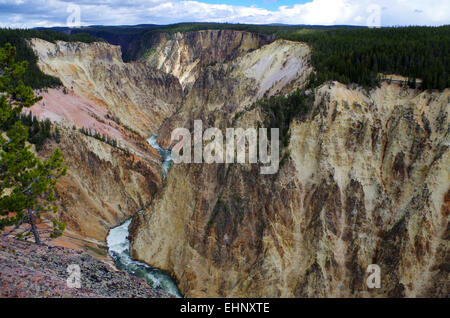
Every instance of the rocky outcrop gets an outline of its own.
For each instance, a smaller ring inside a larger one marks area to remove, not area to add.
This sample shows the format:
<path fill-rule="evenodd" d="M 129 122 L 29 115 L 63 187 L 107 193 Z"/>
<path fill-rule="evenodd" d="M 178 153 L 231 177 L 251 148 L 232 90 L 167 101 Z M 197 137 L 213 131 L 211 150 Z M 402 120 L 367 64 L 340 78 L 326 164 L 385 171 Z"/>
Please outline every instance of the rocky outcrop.
<path fill-rule="evenodd" d="M 38 57 L 38 66 L 45 73 L 59 78 L 65 87 L 81 97 L 105 108 L 125 125 L 138 133 L 143 137 L 147 137 L 157 131 L 163 121 L 168 117 L 173 114 L 180 104 L 182 96 L 182 89 L 177 79 L 170 75 L 154 69 L 144 63 L 134 62 L 125 64 L 122 60 L 120 47 L 101 42 L 88 43 L 74 42 L 61 42 L 52 43 L 39 39 L 31 39 L 30 44 Z"/>
<path fill-rule="evenodd" d="M 188 32 L 171 34 L 165 33 L 157 33 L 152 36 L 149 41 L 149 48 L 142 55 L 140 59 L 145 61 L 153 67 L 173 75 L 177 77 L 184 88 L 190 89 L 198 77 L 201 70 L 209 65 L 213 65 L 225 62 L 258 48 L 273 41 L 273 37 L 265 35 L 232 30 L 202 30 L 204 31 Z"/>
<path fill-rule="evenodd" d="M 149 286 L 144 279 L 135 277 L 125 272 L 116 270 L 102 262 L 95 259 L 84 252 L 58 247 L 53 247 L 20 241 L 9 238 L 0 237 L 0 297 L 16 298 L 57 297 L 105 297 L 124 298 L 139 297 L 152 298 L 171 297 L 167 293 L 159 289 L 154 289 Z M 78 265 L 80 269 L 80 288 L 69 287 L 67 281 L 75 282 L 69 279 L 71 272 L 67 271 L 69 265 Z"/>
<path fill-rule="evenodd" d="M 261 114 L 256 110 L 246 112 L 245 110 L 262 97 L 277 94 L 283 94 L 302 86 L 311 70 L 309 59 L 310 47 L 301 43 L 282 40 L 278 40 L 257 50 L 241 56 L 227 63 L 222 63 L 205 68 L 199 75 L 189 94 L 184 99 L 182 109 L 164 123 L 159 130 L 158 142 L 165 148 L 170 148 L 170 139 L 172 130 L 179 127 L 193 128 L 193 119 L 200 119 L 210 127 L 223 127 L 227 123 L 231 124 L 234 118 L 243 115 L 239 122 L 245 126 L 251 126 L 262 119 Z"/>
<path fill-rule="evenodd" d="M 322 295 L 344 296 L 361 295 L 400 297 L 447 296 L 449 291 L 448 251 L 449 201 L 450 190 L 449 177 L 450 152 L 448 148 L 449 134 L 450 89 L 443 92 L 421 92 L 403 89 L 395 85 L 384 85 L 367 95 L 361 90 L 352 90 L 335 82 L 329 86 L 325 85 L 318 92 L 317 115 L 303 122 L 297 121 L 291 126 L 292 138 L 289 146 L 296 182 L 303 189 L 299 211 L 304 221 L 297 223 L 303 236 L 296 248 L 309 261 L 303 262 L 303 269 L 309 273 L 307 278 L 301 278 L 295 291 L 299 295 L 313 295 L 318 282 L 322 281 Z M 365 285 L 366 271 L 368 264 L 377 264 L 381 267 L 382 289 L 369 291 Z M 293 253 L 288 257 L 295 258 L 300 253 Z M 310 248 L 302 248 L 302 243 L 307 243 Z M 320 234 L 314 237 L 311 232 Z"/>
<path fill-rule="evenodd" d="M 153 196 L 161 182 L 160 170 L 152 166 L 157 164 L 125 152 L 119 148 L 111 146 L 92 137 L 86 136 L 77 131 L 61 129 L 59 143 L 52 141 L 47 143 L 39 153 L 41 157 L 48 157 L 56 147 L 63 151 L 64 164 L 68 167 L 67 175 L 62 177 L 57 183 L 57 192 L 60 218 L 66 223 L 68 230 L 80 234 L 84 237 L 97 240 L 100 245 L 104 242 L 110 228 L 118 225 L 137 211 L 146 207 L 151 201 Z"/>
<path fill-rule="evenodd" d="M 143 214 L 135 216 L 130 230 L 132 256 L 174 274 L 184 295 L 191 297 L 207 296 L 246 297 L 304 297 L 447 296 L 450 287 L 448 278 L 449 218 L 449 179 L 450 153 L 448 147 L 450 91 L 438 92 L 422 92 L 385 84 L 368 93 L 358 88 L 349 88 L 338 83 L 328 83 L 316 90 L 309 113 L 292 121 L 290 129 L 291 137 L 278 173 L 274 175 L 260 175 L 258 165 L 222 164 L 177 164 L 171 169 L 165 186 L 156 196 L 150 207 Z M 310 69 L 307 62 L 309 49 L 303 44 L 284 41 L 277 41 L 227 63 L 210 67 L 200 73 L 187 97 L 181 111 L 166 122 L 160 130 L 160 142 L 170 147 L 170 132 L 176 127 L 193 128 L 193 120 L 202 119 L 205 127 L 254 127 L 264 118 L 258 108 L 247 108 L 260 97 L 287 92 L 304 84 Z M 366 283 L 368 264 L 378 264 L 381 268 L 381 289 L 369 289 Z"/>
<path fill-rule="evenodd" d="M 30 112 L 40 120 L 49 120 L 64 130 L 81 130 L 88 132 L 92 135 L 96 133 L 102 136 L 107 137 L 109 141 L 115 140 L 117 148 L 125 149 L 136 156 L 142 157 L 155 162 L 155 167 L 161 160 L 157 151 L 147 145 L 146 139 L 130 129 L 110 112 L 105 108 L 81 97 L 70 91 L 65 88 L 59 89 L 48 89 L 44 91 L 39 91 L 38 94 L 43 99 L 30 108 L 23 111 L 27 113 Z"/>
<path fill-rule="evenodd" d="M 60 217 L 67 225 L 67 232 L 79 235 L 95 245 L 95 249 L 103 250 L 106 236 L 110 228 L 118 225 L 137 211 L 147 206 L 161 183 L 164 171 L 161 166 L 161 158 L 158 152 L 147 144 L 146 139 L 157 131 L 163 120 L 172 114 L 178 106 L 183 94 L 177 78 L 152 69 L 143 63 L 122 63 L 120 48 L 104 43 L 73 43 L 57 42 L 56 44 L 33 38 L 30 42 L 39 59 L 38 65 L 44 72 L 59 77 L 65 86 L 65 89 L 51 89 L 37 92 L 44 98 L 29 110 L 41 120 L 50 119 L 60 133 L 59 143 L 50 140 L 38 154 L 41 158 L 47 158 L 56 147 L 62 150 L 65 164 L 68 168 L 68 174 L 61 178 L 57 185 L 59 211 Z M 79 129 L 89 130 L 116 142 L 115 146 L 81 133 Z M 77 247 L 86 249 L 86 241 L 72 240 L 71 246 L 78 241 Z"/>
<path fill-rule="evenodd" d="M 84 250 L 101 259 L 106 259 L 105 239 L 110 228 L 118 225 L 137 211 L 149 205 L 155 192 L 161 184 L 164 172 L 161 166 L 161 158 L 158 152 L 147 144 L 144 138 L 117 123 L 106 109 L 63 89 L 51 89 L 38 93 L 43 97 L 41 101 L 25 111 L 29 111 L 40 120 L 48 119 L 52 121 L 53 136 L 58 132 L 58 138 L 49 138 L 36 154 L 41 158 L 46 160 L 57 147 L 63 152 L 64 165 L 68 168 L 67 174 L 58 181 L 56 189 L 57 193 L 56 203 L 59 207 L 59 218 L 67 224 L 66 235 L 61 240 L 57 240 L 58 244 Z M 104 139 L 94 137 L 87 134 L 87 130 L 100 134 Z M 47 220 L 43 219 L 44 225 Z"/>

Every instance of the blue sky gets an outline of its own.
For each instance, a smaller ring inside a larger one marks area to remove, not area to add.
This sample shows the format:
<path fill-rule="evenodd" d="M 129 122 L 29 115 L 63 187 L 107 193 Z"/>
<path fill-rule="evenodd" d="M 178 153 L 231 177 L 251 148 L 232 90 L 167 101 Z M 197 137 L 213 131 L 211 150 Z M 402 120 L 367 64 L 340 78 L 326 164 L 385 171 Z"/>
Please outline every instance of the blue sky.
<path fill-rule="evenodd" d="M 280 6 L 292 6 L 296 4 L 303 4 L 311 0 L 301 0 L 297 1 L 293 0 L 231 0 L 227 1 L 219 0 L 203 0 L 199 2 L 211 4 L 222 4 L 224 3 L 236 6 L 247 6 L 249 7 L 254 6 L 267 9 L 272 11 L 276 11 Z"/>
<path fill-rule="evenodd" d="M 19 28 L 84 25 L 124 25 L 147 24 L 167 24 L 181 22 L 218 22 L 264 24 L 276 23 L 297 24 L 334 25 L 339 24 L 373 26 L 412 25 L 436 25 L 450 24 L 450 0 L 239 0 L 81 0 L 77 1 L 69 0 L 0 0 L 0 26 Z"/>

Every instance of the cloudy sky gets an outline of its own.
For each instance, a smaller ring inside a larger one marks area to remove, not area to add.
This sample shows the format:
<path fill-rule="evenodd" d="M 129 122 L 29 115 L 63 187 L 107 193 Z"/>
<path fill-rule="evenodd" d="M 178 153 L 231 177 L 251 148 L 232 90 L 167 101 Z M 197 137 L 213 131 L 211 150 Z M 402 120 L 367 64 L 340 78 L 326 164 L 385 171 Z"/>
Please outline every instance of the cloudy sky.
<path fill-rule="evenodd" d="M 167 24 L 181 22 L 219 22 L 265 24 L 271 23 L 332 25 L 338 24 L 379 26 L 406 25 L 437 25 L 450 24 L 450 0 L 194 0 L 95 0 L 91 1 L 83 0 L 79 1 L 57 0 L 0 0 L 0 26 L 26 28 L 41 26 L 104 25 Z"/>

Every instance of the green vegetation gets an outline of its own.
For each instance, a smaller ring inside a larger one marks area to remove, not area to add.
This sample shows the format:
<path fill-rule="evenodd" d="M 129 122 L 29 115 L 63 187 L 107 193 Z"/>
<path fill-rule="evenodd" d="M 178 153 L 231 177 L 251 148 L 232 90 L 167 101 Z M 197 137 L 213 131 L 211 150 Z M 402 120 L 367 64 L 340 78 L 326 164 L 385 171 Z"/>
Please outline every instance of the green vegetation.
<path fill-rule="evenodd" d="M 269 128 L 279 128 L 280 147 L 285 147 L 288 145 L 290 137 L 289 132 L 289 126 L 293 118 L 298 117 L 300 118 L 306 115 L 314 103 L 314 94 L 306 94 L 304 90 L 299 90 L 299 89 L 287 96 L 274 96 L 260 100 L 252 107 L 259 107 L 265 115 L 264 127 Z"/>
<path fill-rule="evenodd" d="M 35 37 L 53 42 L 57 40 L 68 41 L 94 42 L 102 38 L 113 44 L 121 44 L 124 61 L 136 60 L 152 53 L 152 46 L 156 33 L 173 33 L 206 30 L 235 30 L 252 32 L 289 40 L 306 42 L 313 48 L 311 61 L 316 72 L 311 78 L 311 86 L 316 86 L 328 80 L 336 80 L 345 84 L 357 83 L 367 88 L 374 88 L 379 82 L 378 73 L 397 74 L 408 78 L 413 87 L 416 78 L 423 79 L 422 89 L 443 89 L 450 86 L 450 26 L 434 27 L 398 27 L 371 29 L 363 27 L 343 26 L 291 26 L 205 23 L 181 23 L 166 26 L 149 25 L 108 27 L 104 26 L 86 27 L 74 30 L 66 28 L 54 28 L 50 30 L 20 30 L 0 29 L 0 46 L 8 42 L 16 46 L 18 51 L 17 61 L 29 60 L 29 69 L 24 78 L 25 84 L 35 88 L 53 87 L 61 85 L 59 79 L 43 74 L 37 67 L 35 53 L 26 45 L 26 40 Z M 72 34 L 61 33 L 70 31 Z"/>
<path fill-rule="evenodd" d="M 338 29 L 353 29 L 359 27 L 349 26 L 330 26 L 308 25 L 295 26 L 287 25 L 260 25 L 240 24 L 218 23 L 179 23 L 177 24 L 157 26 L 153 25 L 143 32 L 146 34 L 157 33 L 165 33 L 172 34 L 180 32 L 187 32 L 207 30 L 233 30 L 244 31 L 263 34 L 273 34 L 281 37 L 283 34 L 297 32 L 300 30 L 307 30 L 311 29 L 315 30 Z"/>
<path fill-rule="evenodd" d="M 434 27 L 401 27 L 379 28 L 372 29 L 363 27 L 339 26 L 281 26 L 207 23 L 182 23 L 166 26 L 154 26 L 136 35 L 133 47 L 141 45 L 147 48 L 152 42 L 153 36 L 158 33 L 169 33 L 219 29 L 223 30 L 227 29 L 253 32 L 272 36 L 276 38 L 305 42 L 312 46 L 312 54 L 311 61 L 316 72 L 311 78 L 311 86 L 317 86 L 328 80 L 336 80 L 345 84 L 356 83 L 368 88 L 374 88 L 379 82 L 378 73 L 397 74 L 409 78 L 409 83 L 414 87 L 415 79 L 423 79 L 422 89 L 443 89 L 450 86 L 450 26 Z M 125 51 L 123 56 L 132 59 L 138 59 L 133 55 L 140 50 L 133 49 L 133 54 Z"/>
<path fill-rule="evenodd" d="M 26 115 L 20 116 L 20 120 L 24 126 L 29 127 L 29 133 L 27 141 L 35 145 L 37 151 L 40 151 L 45 141 L 49 138 L 53 137 L 59 144 L 59 130 L 55 127 L 55 131 L 52 135 L 52 126 L 49 118 L 44 121 L 40 121 L 34 116 L 30 113 Z"/>
<path fill-rule="evenodd" d="M 78 130 L 81 132 L 81 133 L 87 136 L 92 137 L 98 140 L 106 143 L 113 147 L 117 148 L 118 147 L 117 140 L 115 139 L 113 139 L 104 134 L 101 134 L 96 131 L 92 131 L 83 127 Z"/>
<path fill-rule="evenodd" d="M 6 131 L 10 129 L 17 121 L 20 121 L 24 126 L 29 127 L 27 141 L 30 143 L 35 145 L 36 151 L 40 151 L 44 144 L 47 139 L 52 138 L 58 143 L 60 142 L 60 132 L 57 127 L 53 128 L 50 119 L 45 119 L 44 121 L 40 121 L 30 112 L 27 114 L 19 114 L 15 116 L 4 122 L 0 127 L 2 131 Z"/>
<path fill-rule="evenodd" d="M 379 84 L 378 73 L 398 74 L 408 78 L 411 85 L 415 85 L 413 80 L 419 78 L 423 80 L 422 89 L 443 89 L 450 86 L 450 25 L 441 27 L 413 27 L 391 28 L 342 30 L 337 29 L 333 30 L 286 34 L 282 38 L 309 43 L 313 48 L 311 61 L 316 73 L 311 79 L 311 84 L 315 86 L 329 80 L 336 80 L 345 84 L 357 83 L 367 88 L 371 88 Z"/>
<path fill-rule="evenodd" d="M 141 57 L 140 60 L 143 61 L 147 60 L 148 58 L 156 52 L 156 49 L 152 48 L 148 48 L 145 52 Z"/>
<path fill-rule="evenodd" d="M 140 60 L 144 54 L 149 54 L 147 49 L 151 48 L 160 33 L 174 34 L 180 32 L 188 32 L 206 30 L 235 30 L 252 32 L 262 34 L 271 35 L 275 37 L 279 37 L 286 32 L 292 32 L 299 30 L 300 26 L 276 26 L 258 25 L 236 24 L 202 23 L 178 23 L 180 24 L 164 25 L 160 26 L 154 25 L 145 25 L 133 27 L 94 27 L 82 28 L 79 32 L 87 32 L 92 35 L 100 37 L 111 43 L 121 45 L 123 54 L 124 61 Z M 335 28 L 336 27 L 318 26 L 303 26 L 300 28 L 323 29 Z M 341 28 L 353 28 L 351 27 L 341 26 Z"/>
<path fill-rule="evenodd" d="M 0 47 L 6 45 L 4 44 L 9 43 L 16 47 L 16 61 L 27 61 L 28 63 L 27 72 L 24 74 L 23 79 L 24 84 L 34 89 L 53 87 L 57 87 L 62 85 L 61 81 L 57 78 L 45 74 L 40 71 L 37 65 L 38 58 L 30 47 L 28 46 L 27 41 L 32 38 L 40 38 L 47 41 L 54 42 L 59 40 L 69 42 L 79 41 L 89 43 L 96 41 L 103 41 L 86 34 L 78 34 L 70 35 L 62 33 L 59 33 L 48 30 L 32 30 L 10 29 L 0 29 Z"/>
<path fill-rule="evenodd" d="M 417 27 L 401 28 L 361 29 L 306 30 L 308 32 L 292 32 L 278 35 L 282 38 L 309 43 L 313 47 L 311 60 L 316 72 L 311 74 L 308 87 L 313 88 L 329 80 L 337 80 L 345 84 L 357 83 L 368 89 L 379 84 L 378 73 L 400 74 L 408 78 L 408 84 L 414 87 L 416 78 L 423 79 L 421 89 L 444 89 L 450 86 L 450 26 L 434 28 Z M 274 96 L 260 100 L 250 108 L 259 107 L 265 115 L 264 126 L 270 128 L 275 127 L 279 128 L 281 147 L 286 147 L 289 142 L 289 127 L 292 120 L 296 117 L 300 119 L 308 113 L 314 103 L 314 93 L 307 94 L 301 89 L 287 96 Z M 284 153 L 281 164 L 285 162 L 289 154 Z"/>
<path fill-rule="evenodd" d="M 203 65 L 203 68 L 212 67 L 216 65 L 217 65 L 218 62 L 217 61 L 213 61 L 209 63 Z"/>
<path fill-rule="evenodd" d="M 273 128 L 279 128 L 279 135 L 280 145 L 282 149 L 288 146 L 290 138 L 290 134 L 289 130 L 291 121 L 295 118 L 302 120 L 311 110 L 314 104 L 315 96 L 314 92 L 306 93 L 304 89 L 298 89 L 288 95 L 277 95 L 266 98 L 262 98 L 255 103 L 241 111 L 236 113 L 231 124 L 235 125 L 236 120 L 242 116 L 246 112 L 259 108 L 264 115 L 264 123 L 258 123 L 258 127 Z M 287 160 L 289 156 L 289 152 L 285 152 L 282 157 L 281 164 L 284 164 Z M 271 137 L 269 134 L 269 141 Z"/>
<path fill-rule="evenodd" d="M 55 28 L 48 30 L 20 30 L 0 29 L 0 46 L 9 41 L 18 48 L 18 61 L 29 60 L 29 71 L 25 74 L 24 83 L 35 88 L 53 87 L 61 85 L 60 81 L 39 71 L 36 64 L 37 59 L 33 52 L 26 44 L 26 39 L 36 37 L 53 42 L 57 40 L 90 42 L 97 41 L 101 38 L 113 44 L 121 45 L 125 61 L 137 60 L 152 53 L 152 48 L 157 34 L 209 30 L 235 30 L 252 32 L 286 40 L 306 42 L 312 47 L 311 63 L 316 71 L 310 78 L 312 87 L 329 80 L 336 80 L 345 84 L 356 83 L 368 88 L 374 88 L 379 82 L 378 73 L 397 74 L 408 78 L 410 85 L 414 87 L 415 79 L 423 79 L 422 89 L 443 89 L 450 86 L 450 26 L 434 27 L 396 27 L 372 29 L 352 26 L 306 26 L 228 24 L 210 23 L 181 23 L 165 26 L 149 25 L 127 26 L 100 26 L 84 27 L 79 29 Z"/>
<path fill-rule="evenodd" d="M 273 36 L 277 38 L 308 43 L 312 48 L 311 62 L 315 70 L 309 78 L 308 88 L 314 88 L 329 80 L 336 80 L 345 84 L 356 83 L 368 89 L 372 88 L 380 83 L 379 73 L 390 74 L 398 74 L 408 78 L 408 85 L 415 87 L 416 79 L 423 79 L 422 89 L 442 89 L 450 87 L 450 26 L 434 27 L 404 27 L 371 29 L 362 27 L 358 28 L 341 26 L 331 27 L 303 26 L 265 26 L 230 24 L 199 23 L 180 24 L 156 28 L 147 31 L 146 36 L 160 32 L 172 33 L 213 29 L 229 29 L 254 32 Z M 276 127 L 280 129 L 280 140 L 282 148 L 289 144 L 289 126 L 293 118 L 306 115 L 314 103 L 314 94 L 307 94 L 299 90 L 287 96 L 275 96 L 261 100 L 244 111 L 248 111 L 258 106 L 266 116 L 264 124 L 268 128 Z M 285 153 L 282 159 L 283 164 L 289 155 Z M 234 121 L 241 116 L 242 112 L 235 115 Z"/>
<path fill-rule="evenodd" d="M 59 149 L 55 150 L 49 159 L 44 161 L 39 160 L 30 149 L 32 147 L 26 143 L 29 136 L 29 128 L 18 119 L 0 134 L 0 231 L 9 226 L 14 226 L 8 235 L 25 223 L 29 223 L 30 227 L 15 235 L 19 238 L 25 238 L 33 233 L 36 244 L 40 244 L 40 236 L 34 220 L 44 213 L 57 211 L 57 207 L 52 204 L 55 199 L 55 188 L 58 178 L 66 173 L 66 168 L 62 167 L 62 154 Z M 0 127 L 20 115 L 24 107 L 30 107 L 41 99 L 35 97 L 32 88 L 24 84 L 22 79 L 25 73 L 27 61 L 15 62 L 16 49 L 7 43 L 4 48 L 0 48 Z M 61 235 L 64 230 L 65 225 L 55 218 L 52 218 L 53 230 L 49 236 L 53 238 Z"/>

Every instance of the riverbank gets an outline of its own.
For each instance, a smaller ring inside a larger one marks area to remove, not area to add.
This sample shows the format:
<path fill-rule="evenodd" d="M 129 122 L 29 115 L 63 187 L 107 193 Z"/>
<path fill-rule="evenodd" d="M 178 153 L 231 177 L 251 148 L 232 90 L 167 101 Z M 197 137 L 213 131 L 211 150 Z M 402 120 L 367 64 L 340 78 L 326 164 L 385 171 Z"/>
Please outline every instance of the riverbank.
<path fill-rule="evenodd" d="M 129 252 L 129 233 L 128 228 L 131 222 L 131 219 L 129 219 L 119 226 L 110 230 L 107 240 L 107 244 L 109 249 L 109 253 L 115 262 L 115 266 L 120 270 L 124 270 L 134 276 L 144 278 L 150 286 L 157 289 L 161 289 L 174 296 L 178 297 L 182 297 L 182 296 L 176 285 L 176 284 L 168 274 L 156 268 L 154 268 L 146 264 L 132 259 Z"/>
<path fill-rule="evenodd" d="M 162 271 L 149 265 L 132 259 L 129 250 L 129 227 L 131 222 L 131 218 L 115 228 L 110 229 L 106 241 L 109 254 L 114 261 L 117 268 L 124 270 L 132 275 L 143 278 L 154 288 L 159 288 L 176 297 L 182 297 L 182 296 L 175 282 L 170 276 L 169 274 Z M 157 142 L 157 135 L 154 135 L 147 139 L 147 141 L 150 145 L 160 153 L 162 160 L 162 166 L 165 172 L 164 178 L 169 171 L 173 161 L 170 150 L 162 148 Z"/>

